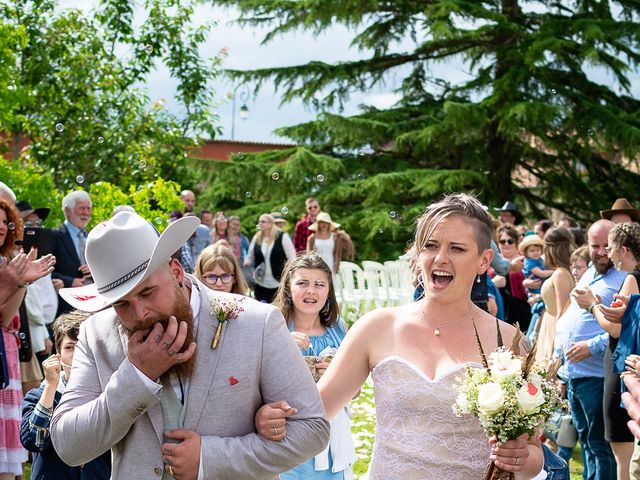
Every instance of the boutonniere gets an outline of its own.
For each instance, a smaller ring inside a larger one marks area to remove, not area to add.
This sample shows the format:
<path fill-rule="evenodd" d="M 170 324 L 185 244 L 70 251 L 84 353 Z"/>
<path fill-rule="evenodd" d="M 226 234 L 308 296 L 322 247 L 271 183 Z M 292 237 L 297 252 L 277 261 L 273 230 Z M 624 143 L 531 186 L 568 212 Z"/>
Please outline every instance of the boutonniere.
<path fill-rule="evenodd" d="M 243 310 L 240 304 L 243 299 L 239 300 L 233 299 L 225 300 L 218 298 L 211 300 L 212 309 L 211 313 L 218 321 L 218 323 L 213 340 L 212 339 L 211 349 L 215 349 L 218 345 L 223 325 L 225 323 L 230 320 L 237 318 L 238 316 Z"/>

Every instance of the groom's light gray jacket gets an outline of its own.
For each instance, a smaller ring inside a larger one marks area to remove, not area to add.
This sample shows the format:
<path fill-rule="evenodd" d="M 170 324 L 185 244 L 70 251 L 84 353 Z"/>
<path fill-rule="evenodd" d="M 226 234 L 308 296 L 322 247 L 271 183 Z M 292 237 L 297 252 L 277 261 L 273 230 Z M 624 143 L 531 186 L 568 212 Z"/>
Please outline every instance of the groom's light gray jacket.
<path fill-rule="evenodd" d="M 226 321 L 218 347 L 212 351 L 211 344 L 217 323 L 212 314 L 211 299 L 224 294 L 212 291 L 194 279 L 200 289 L 201 307 L 197 337 L 196 364 L 190 383 L 184 428 L 194 430 L 202 436 L 202 459 L 205 477 L 209 479 L 270 479 L 322 451 L 329 441 L 329 427 L 318 391 L 300 352 L 292 339 L 281 314 L 275 307 L 247 298 L 242 302 L 243 311 L 238 318 Z M 114 311 L 110 308 L 93 316 L 83 323 L 74 356 L 72 374 L 61 402 L 54 413 L 51 432 L 53 444 L 63 461 L 71 465 L 81 465 L 112 448 L 112 479 L 159 479 L 162 474 L 163 423 L 159 395 L 151 394 L 126 356 L 127 338 Z M 287 420 L 287 437 L 282 443 L 266 441 L 255 432 L 254 414 L 263 403 L 285 399 L 299 412 Z"/>

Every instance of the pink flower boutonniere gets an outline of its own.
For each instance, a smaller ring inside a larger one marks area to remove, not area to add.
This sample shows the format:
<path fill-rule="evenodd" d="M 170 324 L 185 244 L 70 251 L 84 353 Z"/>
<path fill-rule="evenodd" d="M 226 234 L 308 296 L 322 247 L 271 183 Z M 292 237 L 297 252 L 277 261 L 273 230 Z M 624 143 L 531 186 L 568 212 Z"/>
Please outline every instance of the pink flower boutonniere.
<path fill-rule="evenodd" d="M 212 339 L 211 349 L 215 349 L 218 345 L 223 325 L 225 323 L 230 320 L 238 317 L 239 313 L 243 312 L 243 309 L 240 304 L 243 299 L 238 300 L 234 299 L 225 300 L 218 298 L 216 298 L 211 301 L 212 313 L 218 321 L 218 323 L 213 340 Z"/>

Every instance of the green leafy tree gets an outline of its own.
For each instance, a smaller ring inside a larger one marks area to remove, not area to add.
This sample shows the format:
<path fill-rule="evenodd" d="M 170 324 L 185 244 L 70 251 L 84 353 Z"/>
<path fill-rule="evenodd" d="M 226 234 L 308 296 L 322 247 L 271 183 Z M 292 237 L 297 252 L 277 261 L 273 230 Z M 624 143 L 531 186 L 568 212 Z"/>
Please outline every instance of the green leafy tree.
<path fill-rule="evenodd" d="M 92 200 L 93 208 L 89 229 L 93 228 L 97 223 L 109 219 L 112 215 L 114 207 L 121 205 L 133 206 L 137 213 L 152 223 L 159 231 L 163 231 L 169 222 L 169 213 L 184 206 L 179 196 L 180 187 L 177 183 L 159 178 L 154 181 L 139 185 L 130 185 L 124 190 L 110 182 L 94 182 L 88 190 Z M 71 190 L 60 191 L 56 187 L 51 173 L 39 166 L 18 161 L 0 160 L 0 179 L 12 188 L 18 200 L 27 200 L 34 208 L 48 207 L 51 211 L 45 222 L 45 227 L 56 228 L 64 219 L 61 205 L 63 196 Z"/>
<path fill-rule="evenodd" d="M 220 57 L 204 60 L 199 53 L 212 24 L 195 25 L 195 1 L 150 0 L 142 5 L 125 0 L 102 0 L 97 9 L 89 13 L 74 9 L 60 9 L 53 0 L 36 0 L 27 2 L 21 1 L 0 1 L 0 119 L 0 131 L 5 131 L 5 150 L 10 139 L 15 143 L 10 156 L 36 162 L 52 172 L 56 185 L 65 188 L 107 180 L 123 187 L 152 180 L 157 177 L 184 179 L 188 172 L 184 166 L 188 150 L 202 138 L 214 138 L 217 118 L 213 112 L 214 94 L 209 83 L 218 74 Z M 181 114 L 170 113 L 164 106 L 165 99 L 150 99 L 142 86 L 154 70 L 164 66 L 177 82 L 176 98 Z M 29 139 L 26 151 L 20 152 L 20 140 Z"/>
<path fill-rule="evenodd" d="M 218 170 L 230 174 L 213 179 L 211 197 L 233 207 L 259 201 L 273 205 L 290 200 L 296 204 L 295 214 L 301 213 L 301 199 L 314 192 L 326 208 L 362 241 L 370 241 L 361 253 L 385 255 L 399 248 L 391 244 L 399 232 L 407 239 L 407 223 L 441 192 L 464 189 L 475 191 L 486 204 L 496 206 L 507 200 L 516 200 L 535 217 L 551 206 L 583 220 L 593 220 L 595 212 L 620 195 L 638 201 L 637 185 L 640 177 L 626 167 L 635 162 L 640 144 L 639 102 L 632 92 L 630 74 L 637 70 L 640 6 L 634 1 L 534 1 L 514 0 L 487 1 L 445 0 L 380 2 L 372 0 L 349 0 L 340 2 L 250 1 L 222 1 L 241 10 L 240 23 L 272 28 L 264 41 L 301 28 L 319 34 L 341 23 L 354 32 L 352 46 L 362 51 L 363 59 L 330 63 L 315 61 L 300 65 L 228 72 L 237 80 L 259 87 L 273 81 L 285 104 L 297 98 L 323 111 L 315 121 L 276 131 L 302 145 L 294 151 L 241 156 Z M 397 78 L 398 103 L 387 110 L 363 105 L 358 115 L 348 117 L 328 111 L 342 106 L 352 92 L 368 92 L 393 78 Z M 454 82 L 435 66 L 444 63 L 456 64 L 466 72 L 466 79 Z M 281 179 L 264 189 L 271 170 L 279 170 Z M 256 190 L 249 203 L 241 197 L 242 190 Z M 609 79 L 606 83 L 594 80 L 599 74 Z M 217 189 L 234 196 L 220 198 Z M 325 175 L 324 182 L 315 181 L 319 172 Z"/>

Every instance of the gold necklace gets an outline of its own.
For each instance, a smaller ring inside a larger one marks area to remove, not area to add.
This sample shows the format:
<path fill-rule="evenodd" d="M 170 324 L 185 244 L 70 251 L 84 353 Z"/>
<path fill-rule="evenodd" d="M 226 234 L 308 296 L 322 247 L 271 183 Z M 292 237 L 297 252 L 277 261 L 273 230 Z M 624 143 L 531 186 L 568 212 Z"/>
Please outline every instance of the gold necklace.
<path fill-rule="evenodd" d="M 473 303 L 471 303 L 469 309 L 464 315 L 453 322 L 444 325 L 438 326 L 435 325 L 427 319 L 423 307 L 423 317 L 430 326 L 434 328 L 434 332 L 433 332 L 435 336 L 440 336 L 441 332 L 441 329 L 457 324 L 470 317 L 472 313 L 473 309 Z"/>

